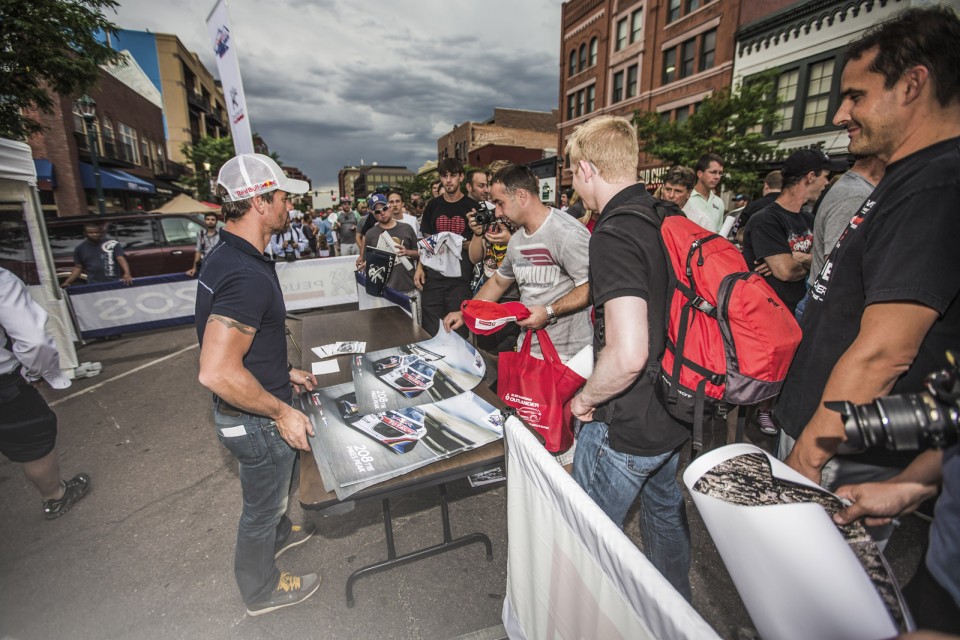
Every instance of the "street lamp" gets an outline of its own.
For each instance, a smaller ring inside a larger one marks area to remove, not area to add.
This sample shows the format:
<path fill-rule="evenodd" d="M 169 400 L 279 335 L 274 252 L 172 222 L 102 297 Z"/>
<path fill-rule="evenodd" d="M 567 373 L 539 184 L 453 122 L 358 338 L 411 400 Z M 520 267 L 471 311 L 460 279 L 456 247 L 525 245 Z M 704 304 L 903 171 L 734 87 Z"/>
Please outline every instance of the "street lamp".
<path fill-rule="evenodd" d="M 216 192 L 216 187 L 215 180 L 211 172 L 212 166 L 209 161 L 204 161 L 203 166 L 206 176 L 208 180 L 208 189 L 209 193 L 208 198 L 211 201 Z"/>
<path fill-rule="evenodd" d="M 89 95 L 83 95 L 75 104 L 75 113 L 83 119 L 91 155 L 91 161 L 94 173 L 98 211 L 99 215 L 105 215 L 105 203 L 102 186 L 97 147 L 97 142 L 94 135 L 93 128 L 93 124 L 96 118 L 96 102 Z"/>

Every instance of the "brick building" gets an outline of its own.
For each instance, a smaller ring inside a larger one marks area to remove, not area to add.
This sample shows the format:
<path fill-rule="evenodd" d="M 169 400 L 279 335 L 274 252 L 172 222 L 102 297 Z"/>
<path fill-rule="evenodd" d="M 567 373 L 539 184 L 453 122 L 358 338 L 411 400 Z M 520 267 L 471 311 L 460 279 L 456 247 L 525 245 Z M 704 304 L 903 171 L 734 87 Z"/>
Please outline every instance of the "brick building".
<path fill-rule="evenodd" d="M 571 0 L 562 5 L 561 32 L 561 72 L 559 98 L 561 108 L 557 146 L 562 150 L 567 138 L 578 125 L 599 114 L 631 115 L 636 111 L 652 111 L 671 121 L 682 121 L 695 111 L 702 100 L 716 91 L 730 86 L 733 76 L 734 42 L 742 0 Z M 660 160 L 640 154 L 640 178 L 647 183 L 654 183 L 665 168 Z M 569 186 L 573 181 L 568 171 L 560 176 L 560 186 Z"/>
<path fill-rule="evenodd" d="M 148 210 L 159 206 L 180 191 L 163 180 L 167 172 L 163 118 L 158 95 L 150 90 L 147 82 L 134 63 L 103 70 L 97 84 L 88 93 L 96 102 L 96 117 L 92 129 L 95 138 L 107 211 Z M 28 139 L 38 172 L 41 205 L 46 214 L 64 217 L 97 213 L 96 192 L 89 145 L 84 121 L 75 112 L 75 99 L 64 96 L 54 96 L 53 113 L 36 113 L 31 115 L 45 127 L 44 132 Z"/>
<path fill-rule="evenodd" d="M 759 73 L 773 69 L 779 70 L 774 87 L 784 106 L 780 107 L 781 121 L 767 133 L 785 154 L 801 148 L 819 148 L 834 156 L 846 157 L 847 153 L 848 135 L 831 124 L 840 102 L 840 80 L 844 53 L 848 44 L 870 27 L 910 7 L 930 3 L 905 0 L 887 0 L 880 2 L 865 0 L 770 0 L 764 3 L 745 3 L 737 35 L 733 82 L 739 83 Z"/>
<path fill-rule="evenodd" d="M 482 123 L 468 121 L 456 126 L 448 133 L 438 139 L 438 159 L 453 157 L 465 163 L 470 162 L 470 153 L 484 147 L 494 145 L 502 150 L 512 147 L 519 149 L 533 150 L 538 158 L 556 154 L 556 130 L 558 111 L 545 112 L 500 108 L 495 108 L 493 117 Z M 491 157 L 491 160 L 509 158 Z"/>
<path fill-rule="evenodd" d="M 182 150 L 184 144 L 194 144 L 202 137 L 210 136 L 217 138 L 230 135 L 229 124 L 222 87 L 200 60 L 197 54 L 188 50 L 176 35 L 130 30 L 119 30 L 110 40 L 110 45 L 119 50 L 128 50 L 160 93 L 165 121 L 168 158 L 175 163 L 174 169 L 194 171 L 195 167 L 187 167 L 188 162 Z"/>

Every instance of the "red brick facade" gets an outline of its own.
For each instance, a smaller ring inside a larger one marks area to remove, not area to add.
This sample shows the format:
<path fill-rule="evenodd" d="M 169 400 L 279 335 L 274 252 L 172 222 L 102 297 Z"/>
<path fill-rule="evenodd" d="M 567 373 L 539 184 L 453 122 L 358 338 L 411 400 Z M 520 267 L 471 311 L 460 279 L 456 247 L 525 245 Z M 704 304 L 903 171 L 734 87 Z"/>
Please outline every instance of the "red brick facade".
<path fill-rule="evenodd" d="M 561 154 L 567 138 L 579 124 L 599 114 L 631 115 L 636 111 L 652 111 L 672 120 L 687 118 L 705 97 L 731 84 L 736 32 L 739 22 L 740 0 L 572 0 L 562 7 L 560 106 L 558 149 Z M 646 182 L 655 182 L 661 161 L 640 155 L 640 177 Z M 569 186 L 572 180 L 568 171 L 560 175 L 560 185 Z"/>

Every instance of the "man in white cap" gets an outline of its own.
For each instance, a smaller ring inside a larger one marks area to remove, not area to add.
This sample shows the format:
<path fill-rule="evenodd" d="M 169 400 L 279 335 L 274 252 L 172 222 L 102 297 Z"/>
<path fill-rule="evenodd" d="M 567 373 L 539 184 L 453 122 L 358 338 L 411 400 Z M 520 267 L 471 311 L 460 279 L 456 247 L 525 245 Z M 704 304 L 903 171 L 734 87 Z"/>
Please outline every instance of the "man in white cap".
<path fill-rule="evenodd" d="M 314 525 L 294 526 L 286 515 L 289 490 L 298 450 L 309 450 L 308 437 L 314 432 L 308 417 L 291 406 L 292 390 L 313 389 L 317 382 L 312 374 L 290 366 L 286 361 L 285 308 L 274 262 L 263 253 L 272 235 L 282 231 L 290 224 L 285 204 L 290 194 L 304 194 L 310 186 L 306 182 L 288 178 L 271 158 L 257 153 L 233 157 L 220 170 L 217 189 L 225 221 L 220 241 L 205 261 L 197 292 L 195 320 L 200 344 L 200 383 L 213 393 L 214 417 L 220 442 L 238 459 L 243 501 L 235 554 L 235 576 L 249 615 L 255 616 L 302 602 L 317 592 L 320 580 L 316 573 L 297 575 L 278 571 L 274 559 L 286 550 L 307 541 L 315 531 Z"/>

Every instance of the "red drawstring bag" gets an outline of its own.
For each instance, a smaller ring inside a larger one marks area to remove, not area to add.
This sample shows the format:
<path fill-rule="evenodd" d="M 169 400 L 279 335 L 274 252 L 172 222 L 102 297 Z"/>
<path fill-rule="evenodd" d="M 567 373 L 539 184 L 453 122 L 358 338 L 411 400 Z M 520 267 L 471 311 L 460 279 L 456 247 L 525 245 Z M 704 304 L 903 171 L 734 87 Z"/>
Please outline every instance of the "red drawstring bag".
<path fill-rule="evenodd" d="M 498 394 L 505 404 L 515 408 L 519 417 L 527 424 L 537 430 L 545 439 L 545 449 L 554 453 L 567 451 L 573 444 L 573 418 L 569 402 L 586 380 L 581 376 L 563 364 L 546 331 L 537 329 L 536 334 L 544 358 L 540 359 L 530 354 L 534 331 L 527 331 L 521 349 L 517 352 L 503 352 L 499 355 L 498 374 Z"/>

